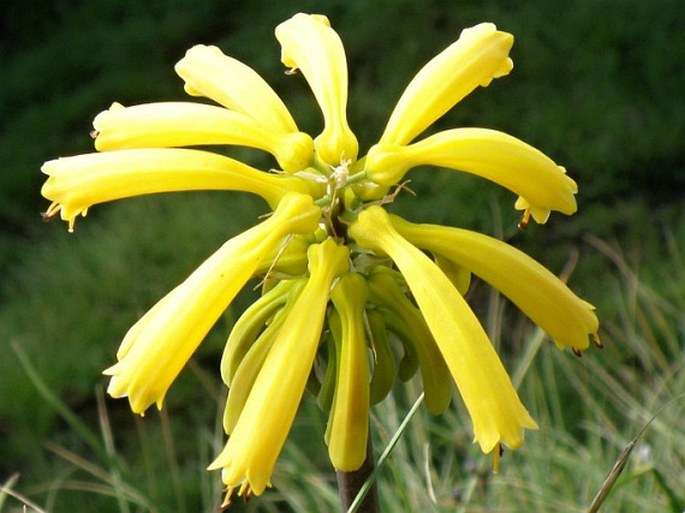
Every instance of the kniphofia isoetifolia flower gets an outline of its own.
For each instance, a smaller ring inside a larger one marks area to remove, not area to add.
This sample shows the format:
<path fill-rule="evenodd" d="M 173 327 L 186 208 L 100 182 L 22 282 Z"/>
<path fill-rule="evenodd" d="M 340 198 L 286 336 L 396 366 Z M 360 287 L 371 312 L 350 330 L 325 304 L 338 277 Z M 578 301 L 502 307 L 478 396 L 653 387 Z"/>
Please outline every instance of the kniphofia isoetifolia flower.
<path fill-rule="evenodd" d="M 250 279 L 263 280 L 262 296 L 238 318 L 229 336 L 219 368 L 229 390 L 224 419 L 228 443 L 209 468 L 220 469 L 229 493 L 261 494 L 267 486 L 305 390 L 309 389 L 329 415 L 326 439 L 332 464 L 340 471 L 356 470 L 365 460 L 369 407 L 386 396 L 395 382 L 421 374 L 427 408 L 436 415 L 449 407 L 453 380 L 472 419 L 474 438 L 484 452 L 498 454 L 502 444 L 514 449 L 522 444 L 525 429 L 537 429 L 484 330 L 463 297 L 471 272 L 498 289 L 545 331 L 560 348 L 585 349 L 599 328 L 592 306 L 574 295 L 565 284 L 528 256 L 499 240 L 464 229 L 411 223 L 386 211 L 408 171 L 417 166 L 431 166 L 474 174 L 504 186 L 516 195 L 515 208 L 523 211 L 521 224 L 546 222 L 551 212 L 575 213 L 577 185 L 553 160 L 519 139 L 491 129 L 461 128 L 439 131 L 421 139 L 421 134 L 474 89 L 510 72 L 513 37 L 487 22 L 470 28 L 418 72 L 399 99 L 378 142 L 360 159 L 358 142 L 347 121 L 348 70 L 342 42 L 323 15 L 297 14 L 275 28 L 287 73 L 302 75 L 311 89 L 323 116 L 323 130 L 315 138 L 301 132 L 283 101 L 255 71 L 212 46 L 193 46 L 175 67 L 190 95 L 208 98 L 216 103 L 164 102 L 125 107 L 117 103 L 94 118 L 95 153 L 51 160 L 41 168 L 49 177 L 41 192 L 51 203 L 45 217 L 60 215 L 72 231 L 76 217 L 97 203 L 156 192 L 200 190 L 246 191 L 262 197 L 273 213 L 262 222 L 229 240 L 188 278 L 159 301 L 126 333 L 115 364 L 104 372 L 111 376 L 109 391 L 115 397 L 127 396 L 134 411 L 141 414 L 154 403 L 161 409 L 167 390 L 216 320 Z M 260 149 L 272 155 L 278 171 L 259 170 L 226 156 L 196 148 L 203 145 L 234 145 Z"/>

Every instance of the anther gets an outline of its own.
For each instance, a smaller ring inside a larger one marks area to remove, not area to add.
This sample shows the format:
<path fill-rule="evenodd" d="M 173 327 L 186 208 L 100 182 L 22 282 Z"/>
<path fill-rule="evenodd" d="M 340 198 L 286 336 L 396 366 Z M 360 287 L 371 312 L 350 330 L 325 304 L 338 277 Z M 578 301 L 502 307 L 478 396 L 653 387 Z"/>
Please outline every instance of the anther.
<path fill-rule="evenodd" d="M 530 218 L 531 213 L 529 209 L 525 209 L 519 222 L 518 225 L 519 230 L 523 231 L 527 228 Z"/>
<path fill-rule="evenodd" d="M 61 206 L 59 203 L 53 202 L 48 208 L 45 212 L 40 213 L 43 222 L 47 222 L 51 220 L 56 214 L 60 212 Z"/>
<path fill-rule="evenodd" d="M 582 357 L 582 352 L 578 349 L 574 347 L 571 348 L 571 349 L 573 353 L 576 357 Z"/>
<path fill-rule="evenodd" d="M 591 337 L 594 343 L 599 349 L 603 349 L 605 347 L 604 346 L 600 339 L 598 332 L 596 332 L 591 334 Z"/>
<path fill-rule="evenodd" d="M 500 460 L 503 454 L 503 449 L 502 445 L 498 442 L 497 446 L 493 452 L 493 473 L 498 473 L 499 469 Z"/>
<path fill-rule="evenodd" d="M 231 503 L 231 498 L 233 494 L 234 488 L 232 487 L 228 487 L 226 493 L 225 497 L 220 507 L 222 511 L 226 510 L 230 507 Z"/>

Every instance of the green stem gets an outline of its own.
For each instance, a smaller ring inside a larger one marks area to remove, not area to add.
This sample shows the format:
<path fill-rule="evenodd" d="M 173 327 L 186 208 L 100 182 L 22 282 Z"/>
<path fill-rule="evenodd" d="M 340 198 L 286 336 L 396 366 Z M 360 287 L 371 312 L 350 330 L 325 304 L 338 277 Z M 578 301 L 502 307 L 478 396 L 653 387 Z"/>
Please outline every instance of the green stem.
<path fill-rule="evenodd" d="M 345 183 L 346 186 L 353 185 L 368 180 L 368 170 L 363 170 L 353 174 L 349 175 Z"/>

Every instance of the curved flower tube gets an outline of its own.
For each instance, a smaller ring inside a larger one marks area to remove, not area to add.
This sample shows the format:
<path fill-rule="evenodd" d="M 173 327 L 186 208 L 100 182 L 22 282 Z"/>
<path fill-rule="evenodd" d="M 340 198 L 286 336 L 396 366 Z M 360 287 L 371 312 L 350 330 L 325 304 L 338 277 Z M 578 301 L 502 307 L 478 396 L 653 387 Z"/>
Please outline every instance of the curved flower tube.
<path fill-rule="evenodd" d="M 204 96 L 231 110 L 246 114 L 265 127 L 278 133 L 292 133 L 298 131 L 297 126 L 289 111 L 280 98 L 260 75 L 250 67 L 239 61 L 226 55 L 216 46 L 196 45 L 188 50 L 185 55 L 175 66 L 175 71 L 185 82 L 185 91 L 192 96 Z"/>
<path fill-rule="evenodd" d="M 334 279 L 348 270 L 349 250 L 344 246 L 339 246 L 329 239 L 322 243 L 312 245 L 308 252 L 310 277 L 293 305 L 284 322 L 255 381 L 245 406 L 224 449 L 208 469 L 222 469 L 222 479 L 230 491 L 239 487 L 239 494 L 261 494 L 270 483 L 270 477 L 276 460 L 282 448 L 300 402 L 316 353 L 329 297 L 329 292 Z"/>
<path fill-rule="evenodd" d="M 446 257 L 477 275 L 501 292 L 522 310 L 530 319 L 547 333 L 560 348 L 569 346 L 577 350 L 586 349 L 589 344 L 588 336 L 597 333 L 599 323 L 593 306 L 577 297 L 566 285 L 547 269 L 526 254 L 499 240 L 473 231 L 443 226 L 411 223 L 397 216 L 391 215 L 390 219 L 396 231 L 415 246 Z"/>
<path fill-rule="evenodd" d="M 286 316 L 289 311 L 288 304 L 276 313 L 271 321 L 259 335 L 239 362 L 230 385 L 223 417 L 223 427 L 226 434 L 231 435 L 246 403 L 255 381 L 272 346 L 277 334 L 281 329 Z M 296 298 L 298 290 L 292 297 Z"/>
<path fill-rule="evenodd" d="M 477 87 L 489 85 L 492 79 L 507 75 L 514 66 L 508 55 L 514 39 L 511 34 L 496 30 L 495 24 L 489 23 L 482 23 L 473 27 L 463 30 L 458 40 L 426 64 L 413 78 L 401 96 L 392 113 L 379 143 L 385 145 L 406 145 Z"/>
<path fill-rule="evenodd" d="M 186 102 L 161 102 L 125 107 L 117 102 L 96 116 L 93 123 L 96 135 L 95 148 L 100 151 L 135 148 L 173 147 L 203 145 L 237 145 L 260 149 L 271 153 L 285 172 L 296 172 L 309 166 L 314 156 L 313 142 L 310 136 L 301 132 L 274 132 L 245 114 L 216 106 Z"/>
<path fill-rule="evenodd" d="M 404 277 L 444 357 L 472 419 L 475 439 L 486 454 L 502 443 L 514 449 L 522 444 L 524 428 L 536 429 L 537 425 L 520 401 L 507 373 L 477 319 L 463 298 L 437 266 L 421 251 L 396 232 L 387 213 L 380 206 L 372 206 L 362 212 L 349 229 L 350 235 L 363 247 L 384 252 L 393 260 Z"/>
<path fill-rule="evenodd" d="M 347 472 L 359 469 L 366 458 L 369 423 L 370 379 L 369 359 L 364 324 L 364 314 L 368 292 L 364 278 L 359 273 L 347 273 L 338 280 L 331 294 L 331 299 L 340 319 L 341 328 L 340 353 L 337 359 L 337 379 L 328 428 L 328 448 L 331 462 L 336 469 Z"/>
<path fill-rule="evenodd" d="M 305 233 L 314 229 L 320 216 L 320 209 L 312 203 L 311 197 L 295 193 L 286 195 L 272 216 L 260 224 L 229 240 L 182 283 L 168 294 L 133 326 L 125 338 L 117 355 L 118 363 L 103 372 L 112 377 L 107 391 L 114 397 L 128 396 L 133 411 L 142 414 L 153 402 L 161 409 L 165 394 L 171 384 L 211 327 L 244 285 L 252 276 L 262 257 L 290 233 Z"/>
<path fill-rule="evenodd" d="M 323 114 L 324 120 L 324 131 L 314 139 L 318 155 L 327 165 L 336 166 L 343 162 L 356 160 L 358 151 L 358 141 L 348 125 L 346 114 L 348 79 L 344 48 L 340 39 L 325 16 L 299 13 L 277 26 L 275 34 L 282 47 L 282 63 L 293 70 L 300 69 L 311 88 Z"/>
<path fill-rule="evenodd" d="M 370 179 L 385 186 L 399 182 L 410 168 L 422 165 L 441 166 L 477 175 L 492 181 L 518 194 L 525 199 L 525 204 L 517 203 L 517 208 L 529 210 L 536 222 L 545 223 L 552 209 L 567 214 L 573 214 L 577 208 L 574 195 L 577 191 L 577 185 L 565 172 L 564 168 L 556 164 L 548 157 L 538 150 L 516 138 L 495 130 L 476 128 L 460 128 L 440 132 L 418 142 L 405 146 L 394 146 L 379 144 L 370 149 L 365 164 Z"/>
<path fill-rule="evenodd" d="M 265 173 L 233 159 L 216 154 L 197 150 L 169 148 L 120 150 L 61 158 L 46 162 L 41 169 L 49 177 L 41 189 L 42 195 L 53 202 L 46 213 L 47 218 L 60 212 L 61 218 L 69 223 L 69 228 L 71 232 L 78 214 L 85 216 L 92 205 L 123 198 L 154 193 L 196 190 L 236 190 L 254 193 L 262 197 L 274 208 L 288 192 L 311 193 L 315 182 L 302 180 L 294 176 Z"/>
<path fill-rule="evenodd" d="M 283 280 L 249 306 L 234 323 L 225 345 L 220 364 L 220 374 L 223 381 L 230 389 L 233 378 L 242 360 L 273 317 L 278 312 L 282 312 L 287 304 L 292 298 L 297 296 L 304 282 L 304 277 L 293 280 Z"/>

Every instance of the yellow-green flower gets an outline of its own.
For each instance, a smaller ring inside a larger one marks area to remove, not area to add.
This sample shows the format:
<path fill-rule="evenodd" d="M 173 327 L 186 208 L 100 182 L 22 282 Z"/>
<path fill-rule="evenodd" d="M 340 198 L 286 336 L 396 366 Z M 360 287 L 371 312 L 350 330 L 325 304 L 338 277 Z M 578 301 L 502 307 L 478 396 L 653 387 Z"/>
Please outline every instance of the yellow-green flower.
<path fill-rule="evenodd" d="M 268 352 L 225 448 L 212 464 L 209 469 L 222 469 L 222 477 L 229 490 L 239 487 L 241 493 L 261 494 L 270 481 L 272 470 L 290 428 L 314 362 L 333 281 L 347 270 L 349 265 L 349 250 L 327 238 L 323 243 L 311 245 L 308 251 L 309 265 L 309 276 L 308 281 L 295 300 Z"/>
<path fill-rule="evenodd" d="M 325 16 L 298 13 L 275 28 L 283 63 L 291 74 L 301 73 L 315 96 L 323 117 L 323 131 L 313 137 L 300 131 L 284 102 L 254 70 L 212 46 L 196 45 L 175 65 L 189 95 L 206 97 L 215 103 L 163 102 L 125 107 L 117 103 L 94 118 L 95 152 L 46 162 L 42 169 L 49 176 L 41 192 L 51 203 L 44 216 L 60 215 L 73 231 L 75 219 L 95 204 L 142 194 L 206 189 L 250 192 L 263 198 L 272 212 L 266 220 L 229 240 L 182 283 L 168 293 L 128 331 L 117 354 L 118 362 L 104 372 L 111 376 L 108 392 L 115 397 L 128 397 L 133 411 L 142 414 L 154 403 L 161 409 L 167 390 L 216 320 L 250 278 L 262 280 L 262 296 L 240 316 L 227 340 L 220 366 L 222 378 L 229 389 L 224 416 L 228 443 L 209 468 L 219 469 L 229 494 L 261 494 L 267 486 L 305 390 L 312 392 L 323 409 L 329 410 L 325 439 L 333 467 L 346 473 L 358 469 L 366 457 L 369 406 L 385 398 L 398 378 L 407 381 L 420 371 L 429 411 L 438 414 L 450 406 L 453 379 L 473 421 L 474 440 L 497 461 L 502 443 L 514 449 L 522 444 L 525 430 L 538 428 L 519 398 L 504 367 L 464 297 L 472 272 L 498 289 L 547 333 L 560 349 L 584 350 L 599 328 L 592 306 L 574 295 L 567 286 L 531 258 L 501 241 L 463 229 L 410 223 L 384 209 L 398 193 L 389 193 L 412 167 L 429 165 L 478 175 L 501 185 L 516 194 L 515 208 L 523 210 L 521 225 L 532 219 L 544 224 L 552 211 L 575 213 L 577 185 L 555 161 L 516 137 L 486 128 L 462 128 L 439 131 L 419 140 L 415 139 L 471 91 L 509 73 L 514 65 L 508 55 L 514 38 L 487 22 L 468 29 L 415 75 L 398 101 L 379 140 L 360 158 L 359 144 L 347 120 L 348 72 L 343 44 Z M 244 146 L 271 154 L 276 171 L 264 171 L 219 154 L 197 148 L 206 145 Z"/>
<path fill-rule="evenodd" d="M 523 442 L 523 428 L 535 429 L 537 425 L 522 405 L 505 370 L 477 319 L 462 297 L 436 265 L 420 250 L 398 234 L 394 229 L 386 212 L 380 206 L 371 206 L 360 214 L 357 220 L 350 228 L 350 233 L 360 245 L 388 254 L 404 277 L 429 327 L 456 382 L 461 395 L 473 421 L 475 438 L 486 454 L 502 441 L 513 449 Z"/>

